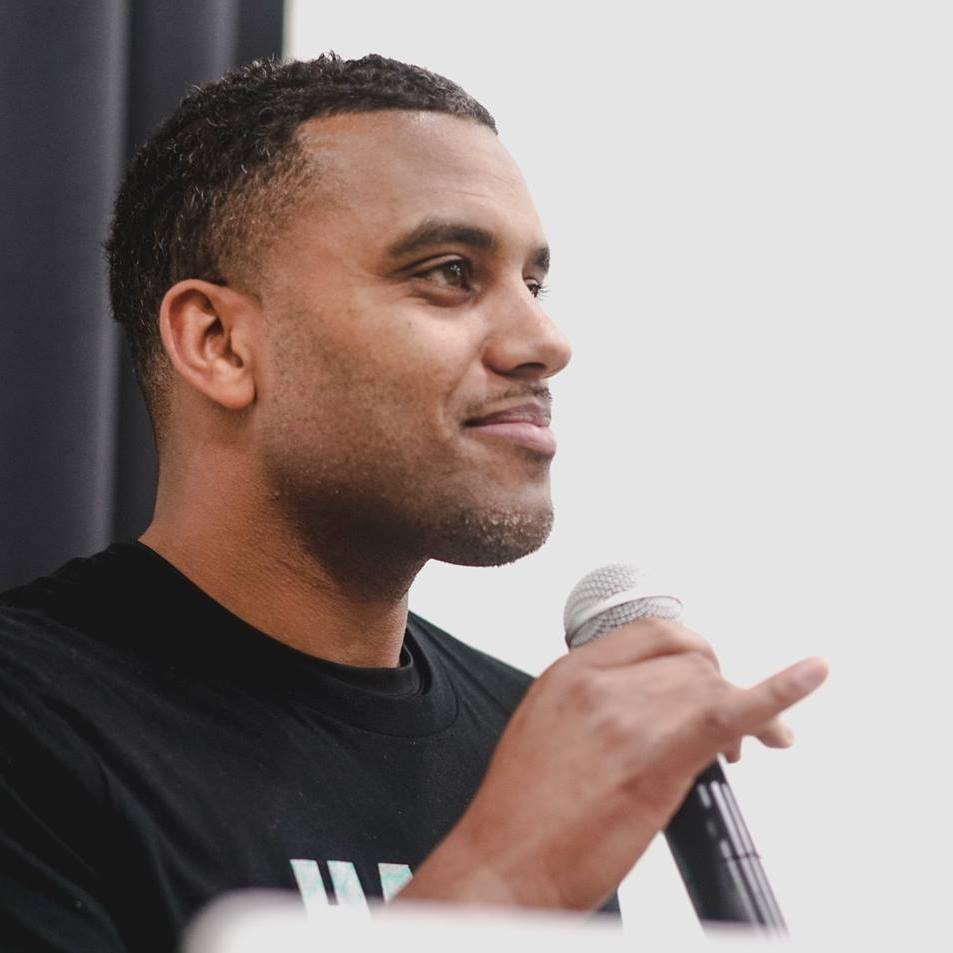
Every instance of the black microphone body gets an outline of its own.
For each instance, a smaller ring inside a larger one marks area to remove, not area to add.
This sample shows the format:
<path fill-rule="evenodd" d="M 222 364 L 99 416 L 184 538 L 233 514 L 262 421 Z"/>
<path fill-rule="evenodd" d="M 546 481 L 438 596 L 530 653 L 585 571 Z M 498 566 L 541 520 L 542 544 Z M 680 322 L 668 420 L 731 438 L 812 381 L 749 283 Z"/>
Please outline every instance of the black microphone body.
<path fill-rule="evenodd" d="M 717 760 L 697 776 L 690 792 L 665 829 L 665 836 L 696 913 L 701 921 L 757 925 L 770 932 L 786 933 L 786 927 L 778 905 L 762 868 L 761 862 L 721 767 Z"/>
<path fill-rule="evenodd" d="M 763 870 L 761 862 L 718 760 L 696 777 L 691 790 L 665 829 L 665 836 L 698 918 L 704 923 L 743 924 L 774 933 L 786 933 L 784 920 Z M 679 619 L 682 605 L 672 596 L 646 594 L 635 568 L 617 563 L 593 571 L 581 580 L 568 597 L 564 616 L 567 646 L 572 649 L 634 620 L 647 617 Z"/>

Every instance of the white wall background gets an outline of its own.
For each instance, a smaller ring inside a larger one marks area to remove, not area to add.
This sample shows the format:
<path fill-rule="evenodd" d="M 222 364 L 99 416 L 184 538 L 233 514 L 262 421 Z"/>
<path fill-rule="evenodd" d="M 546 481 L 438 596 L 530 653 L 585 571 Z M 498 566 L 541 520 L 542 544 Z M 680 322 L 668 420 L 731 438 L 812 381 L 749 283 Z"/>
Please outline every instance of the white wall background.
<path fill-rule="evenodd" d="M 826 655 L 833 671 L 826 687 L 789 714 L 799 742 L 788 752 L 767 751 L 750 742 L 731 779 L 789 924 L 801 936 L 859 924 L 891 930 L 938 920 L 952 847 L 944 772 L 949 748 L 951 511 L 950 425 L 953 216 L 953 6 L 918 2 L 591 2 L 564 7 L 553 3 L 291 2 L 286 52 L 305 59 L 330 48 L 348 57 L 376 51 L 447 74 L 488 106 L 531 186 L 555 253 L 549 309 L 575 343 L 574 363 L 554 384 L 554 427 L 562 445 L 553 470 L 558 526 L 544 550 L 512 566 L 491 570 L 431 565 L 416 585 L 412 608 L 468 641 L 536 674 L 560 654 L 562 602 L 578 576 L 615 558 L 654 569 L 686 603 L 686 622 L 715 644 L 730 678 L 748 684 L 809 653 Z M 700 933 L 663 842 L 657 842 L 622 887 L 623 907 L 635 938 L 676 943 Z"/>

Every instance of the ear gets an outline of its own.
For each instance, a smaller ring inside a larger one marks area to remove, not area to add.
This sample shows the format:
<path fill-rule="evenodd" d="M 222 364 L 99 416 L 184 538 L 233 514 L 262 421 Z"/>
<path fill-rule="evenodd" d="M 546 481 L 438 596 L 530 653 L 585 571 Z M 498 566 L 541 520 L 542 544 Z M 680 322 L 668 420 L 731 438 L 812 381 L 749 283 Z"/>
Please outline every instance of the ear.
<path fill-rule="evenodd" d="M 172 286 L 163 297 L 159 319 L 163 345 L 177 373 L 195 389 L 220 406 L 230 410 L 243 410 L 252 404 L 256 398 L 255 361 L 255 346 L 260 328 L 260 308 L 255 298 L 227 287 L 196 279 L 187 279 Z"/>

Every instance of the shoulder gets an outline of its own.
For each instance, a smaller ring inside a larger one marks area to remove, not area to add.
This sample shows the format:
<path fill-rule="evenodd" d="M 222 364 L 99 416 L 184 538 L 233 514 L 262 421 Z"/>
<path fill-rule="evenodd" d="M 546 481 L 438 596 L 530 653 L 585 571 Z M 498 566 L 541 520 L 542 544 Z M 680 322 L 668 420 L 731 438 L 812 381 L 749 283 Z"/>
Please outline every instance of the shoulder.
<path fill-rule="evenodd" d="M 121 679 L 136 663 L 118 633 L 127 606 L 128 588 L 114 566 L 115 558 L 107 552 L 72 560 L 54 572 L 0 594 L 0 718 L 21 717 L 28 709 L 33 720 L 46 710 L 45 723 L 62 725 L 75 730 L 87 721 L 84 713 L 108 706 Z"/>
<path fill-rule="evenodd" d="M 508 713 L 515 709 L 533 680 L 529 674 L 456 638 L 432 623 L 411 612 L 408 618 L 408 629 L 422 643 L 424 648 L 435 654 L 450 674 L 458 688 L 462 687 L 490 695 Z"/>
<path fill-rule="evenodd" d="M 39 604 L 20 602 L 21 590 L 8 600 L 9 592 L 0 596 L 0 800 L 6 801 L 14 790 L 14 799 L 49 817 L 58 816 L 61 804 L 99 803 L 105 789 L 100 763 L 84 732 L 86 708 L 84 696 L 103 689 L 102 667 L 94 665 L 82 634 L 70 629 Z"/>
<path fill-rule="evenodd" d="M 110 578 L 110 561 L 108 551 L 89 557 L 75 558 L 48 575 L 0 593 L 0 663 L 5 669 L 34 670 L 37 677 L 54 683 L 61 666 L 77 664 L 98 645 L 96 617 L 108 613 L 109 591 L 122 590 Z"/>
<path fill-rule="evenodd" d="M 55 576 L 41 578 L 0 594 L 0 679 L 5 683 L 8 679 L 41 694 L 45 686 L 55 686 L 60 682 L 62 663 L 74 658 L 83 636 L 63 615 L 65 591 L 57 583 Z"/>

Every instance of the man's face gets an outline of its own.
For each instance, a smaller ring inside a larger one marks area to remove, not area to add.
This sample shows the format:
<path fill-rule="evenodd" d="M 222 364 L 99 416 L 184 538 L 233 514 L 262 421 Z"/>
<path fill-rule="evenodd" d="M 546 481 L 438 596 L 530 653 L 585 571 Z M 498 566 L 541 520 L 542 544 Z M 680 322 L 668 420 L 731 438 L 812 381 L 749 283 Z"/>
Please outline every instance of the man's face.
<path fill-rule="evenodd" d="M 492 131 L 472 121 L 435 113 L 391 111 L 317 119 L 302 126 L 301 139 L 317 170 L 313 183 L 265 260 L 258 287 L 265 316 L 267 351 L 260 372 L 254 416 L 255 438 L 273 494 L 284 512 L 312 544 L 363 547 L 369 544 L 395 548 L 418 558 L 477 565 L 506 563 L 536 549 L 545 541 L 553 522 L 548 473 L 554 448 L 546 424 L 549 402 L 546 380 L 567 364 L 570 348 L 548 319 L 537 297 L 549 258 L 539 219 L 517 167 Z"/>

